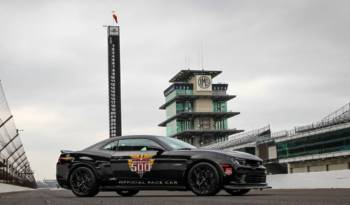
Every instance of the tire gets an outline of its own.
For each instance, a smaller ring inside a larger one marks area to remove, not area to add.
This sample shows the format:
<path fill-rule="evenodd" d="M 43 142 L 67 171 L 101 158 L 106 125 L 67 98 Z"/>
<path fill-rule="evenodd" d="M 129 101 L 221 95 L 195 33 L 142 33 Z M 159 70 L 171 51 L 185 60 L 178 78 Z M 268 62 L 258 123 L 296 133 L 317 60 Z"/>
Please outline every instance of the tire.
<path fill-rule="evenodd" d="M 221 187 L 221 179 L 218 171 L 216 167 L 209 163 L 205 162 L 201 162 L 196 164 L 189 170 L 187 177 L 188 185 L 192 192 L 198 196 L 211 196 L 216 194 L 220 191 Z"/>
<path fill-rule="evenodd" d="M 234 196 L 239 196 L 247 194 L 250 190 L 251 189 L 226 189 L 225 191 L 230 194 Z"/>
<path fill-rule="evenodd" d="M 79 197 L 92 197 L 96 195 L 99 191 L 95 175 L 93 171 L 89 168 L 85 167 L 79 167 L 75 169 L 74 169 L 70 176 L 69 182 L 70 184 L 71 189 L 74 194 Z"/>
<path fill-rule="evenodd" d="M 139 191 L 140 190 L 120 190 L 116 191 L 119 195 L 124 197 L 128 197 L 136 195 Z"/>

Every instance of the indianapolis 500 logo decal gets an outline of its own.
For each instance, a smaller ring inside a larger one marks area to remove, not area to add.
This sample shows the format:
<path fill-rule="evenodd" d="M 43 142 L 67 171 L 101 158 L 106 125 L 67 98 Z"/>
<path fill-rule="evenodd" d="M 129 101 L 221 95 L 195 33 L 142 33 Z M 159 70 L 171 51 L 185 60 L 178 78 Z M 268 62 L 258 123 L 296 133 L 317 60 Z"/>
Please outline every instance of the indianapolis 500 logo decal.
<path fill-rule="evenodd" d="M 145 172 L 150 172 L 154 163 L 154 159 L 151 158 L 155 155 L 147 154 L 136 154 L 134 155 L 130 155 L 131 159 L 128 160 L 128 165 L 130 169 L 132 172 L 136 172 L 140 177 L 141 178 Z"/>

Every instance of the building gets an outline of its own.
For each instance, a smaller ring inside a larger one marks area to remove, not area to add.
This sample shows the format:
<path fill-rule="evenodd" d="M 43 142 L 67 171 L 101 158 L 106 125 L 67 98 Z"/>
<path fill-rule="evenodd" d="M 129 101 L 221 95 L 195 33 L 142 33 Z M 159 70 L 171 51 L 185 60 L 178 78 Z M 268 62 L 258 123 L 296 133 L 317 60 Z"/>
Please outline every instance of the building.
<path fill-rule="evenodd" d="M 237 150 L 249 152 L 258 156 L 264 160 L 264 163 L 270 174 L 285 173 L 292 173 L 339 170 L 346 169 L 350 169 L 350 102 L 339 109 L 320 120 L 312 124 L 301 126 L 297 126 L 290 130 L 275 132 L 268 131 L 264 132 L 264 128 L 232 136 L 228 141 L 217 143 L 207 146 L 207 148 L 216 149 Z"/>
<path fill-rule="evenodd" d="M 167 101 L 159 108 L 166 111 L 166 120 L 159 124 L 159 126 L 166 127 L 166 136 L 177 138 L 197 146 L 202 146 L 213 143 L 227 140 L 230 135 L 243 131 L 232 128 L 228 128 L 227 120 L 232 117 L 239 114 L 239 112 L 228 111 L 226 102 L 236 97 L 235 95 L 228 95 L 226 92 L 229 84 L 217 83 L 212 83 L 212 80 L 223 71 L 203 70 L 182 70 L 168 81 L 172 84 L 164 91 L 164 95 Z"/>
<path fill-rule="evenodd" d="M 292 131 L 278 134 L 274 136 L 274 140 L 276 147 L 278 162 L 288 165 L 288 172 L 290 173 L 337 170 L 344 169 L 350 169 L 350 103 L 349 103 L 317 122 L 308 125 L 295 127 Z"/>

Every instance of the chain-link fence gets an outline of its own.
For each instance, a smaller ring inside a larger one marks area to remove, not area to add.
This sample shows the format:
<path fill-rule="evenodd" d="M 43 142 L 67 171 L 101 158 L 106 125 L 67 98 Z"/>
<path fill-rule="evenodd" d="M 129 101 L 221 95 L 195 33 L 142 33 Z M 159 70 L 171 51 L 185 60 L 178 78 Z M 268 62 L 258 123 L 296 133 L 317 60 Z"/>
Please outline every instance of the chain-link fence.
<path fill-rule="evenodd" d="M 15 125 L 14 120 L 8 105 L 1 82 L 0 83 L 0 183 L 6 183 L 32 187 L 36 187 L 35 179 L 28 160 L 22 143 L 19 135 L 19 131 Z"/>

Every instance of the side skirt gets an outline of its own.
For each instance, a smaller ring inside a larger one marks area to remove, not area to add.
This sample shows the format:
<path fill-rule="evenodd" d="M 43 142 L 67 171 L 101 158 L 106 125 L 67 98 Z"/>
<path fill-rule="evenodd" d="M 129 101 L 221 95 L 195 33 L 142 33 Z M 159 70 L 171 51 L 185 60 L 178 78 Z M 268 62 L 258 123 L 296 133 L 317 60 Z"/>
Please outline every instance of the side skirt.
<path fill-rule="evenodd" d="M 273 187 L 267 185 L 266 183 L 258 184 L 234 184 L 232 183 L 228 185 L 224 185 L 224 189 L 268 189 Z"/>
<path fill-rule="evenodd" d="M 104 191 L 108 191 L 125 190 L 168 190 L 181 191 L 185 191 L 187 190 L 185 186 L 103 186 L 99 188 L 101 189 L 99 190 Z"/>

